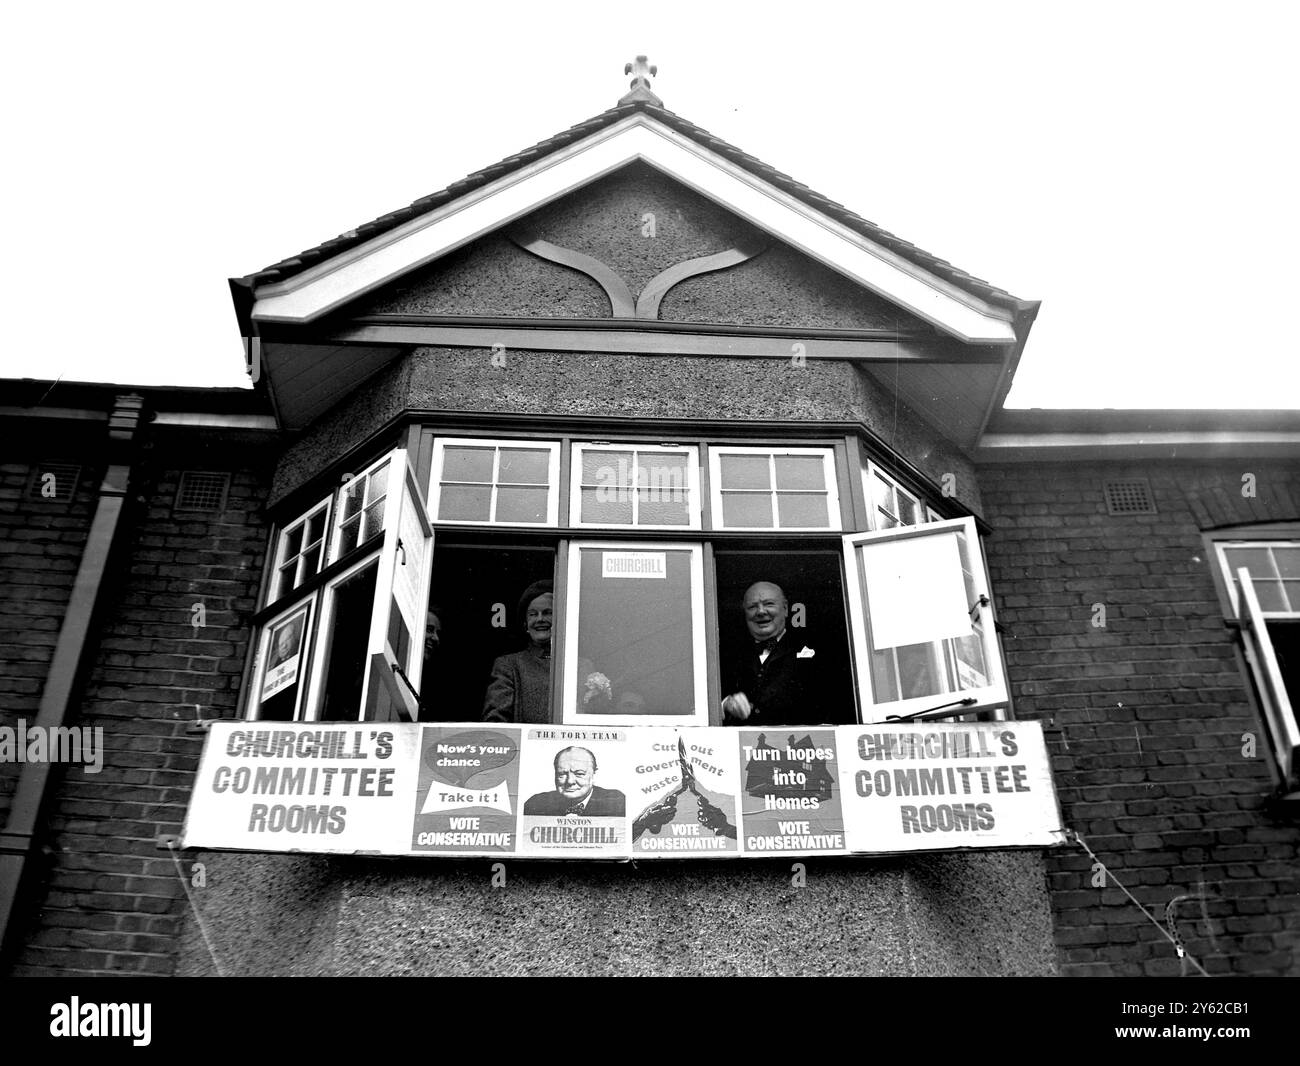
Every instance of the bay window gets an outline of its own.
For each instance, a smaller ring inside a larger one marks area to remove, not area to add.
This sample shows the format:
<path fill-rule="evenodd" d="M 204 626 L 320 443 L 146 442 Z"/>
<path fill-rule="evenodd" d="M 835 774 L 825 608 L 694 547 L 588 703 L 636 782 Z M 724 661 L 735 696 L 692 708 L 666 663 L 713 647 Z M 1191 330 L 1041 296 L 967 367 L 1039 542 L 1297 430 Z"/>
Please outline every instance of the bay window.
<path fill-rule="evenodd" d="M 745 590 L 758 581 L 778 584 L 788 599 L 787 627 L 801 655 L 816 656 L 824 687 L 816 714 L 830 725 L 957 707 L 957 713 L 996 712 L 1008 699 L 976 521 L 943 518 L 928 499 L 869 459 L 857 466 L 852 438 L 756 443 L 705 439 L 576 439 L 560 435 L 444 436 L 426 428 L 410 454 L 425 457 L 419 484 L 405 447 L 394 449 L 289 520 L 278 534 L 249 682 L 248 715 L 273 720 L 479 720 L 493 663 L 529 650 L 533 707 L 548 702 L 536 689 L 550 677 L 549 721 L 559 724 L 721 725 L 722 684 L 754 649 L 741 609 Z M 553 601 L 550 636 L 526 628 L 522 593 L 550 587 Z"/>

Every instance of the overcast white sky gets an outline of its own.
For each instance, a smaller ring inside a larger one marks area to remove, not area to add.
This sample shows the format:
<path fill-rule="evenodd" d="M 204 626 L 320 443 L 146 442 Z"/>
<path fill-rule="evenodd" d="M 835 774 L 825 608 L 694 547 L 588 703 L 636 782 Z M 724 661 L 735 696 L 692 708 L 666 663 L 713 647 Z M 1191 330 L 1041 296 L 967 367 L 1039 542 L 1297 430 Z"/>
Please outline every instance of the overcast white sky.
<path fill-rule="evenodd" d="M 627 87 L 622 64 L 643 52 L 660 68 L 654 87 L 669 108 L 904 238 L 1023 298 L 1043 300 L 1009 406 L 1300 407 L 1300 352 L 1293 327 L 1300 211 L 1296 141 L 1300 5 L 1279 3 L 741 3 L 671 2 L 510 4 L 224 2 L 219 4 L 135 3 L 6 4 L 0 17 L 0 86 L 4 99 L 4 291 L 8 302 L 0 375 L 149 384 L 237 385 L 248 381 L 225 279 L 249 273 L 398 207 L 613 105 Z"/>

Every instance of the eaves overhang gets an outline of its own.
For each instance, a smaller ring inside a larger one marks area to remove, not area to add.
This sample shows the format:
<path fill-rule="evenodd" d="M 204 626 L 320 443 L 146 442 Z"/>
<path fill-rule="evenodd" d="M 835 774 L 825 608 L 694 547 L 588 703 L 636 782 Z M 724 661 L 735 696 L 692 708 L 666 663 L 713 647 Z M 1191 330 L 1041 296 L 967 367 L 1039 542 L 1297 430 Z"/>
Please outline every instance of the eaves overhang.
<path fill-rule="evenodd" d="M 1064 410 L 1003 410 L 994 417 L 972 455 L 977 463 L 1010 463 L 1079 461 L 1202 460 L 1233 460 L 1254 458 L 1300 459 L 1300 410 Z"/>

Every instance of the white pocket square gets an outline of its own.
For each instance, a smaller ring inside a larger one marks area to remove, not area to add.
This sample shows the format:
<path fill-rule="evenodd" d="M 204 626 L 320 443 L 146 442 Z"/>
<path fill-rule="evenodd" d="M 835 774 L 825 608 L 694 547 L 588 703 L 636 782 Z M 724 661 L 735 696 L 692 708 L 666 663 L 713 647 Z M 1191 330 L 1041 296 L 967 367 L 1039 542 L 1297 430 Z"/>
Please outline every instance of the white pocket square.
<path fill-rule="evenodd" d="M 814 657 L 815 653 L 814 649 L 804 646 L 797 654 L 796 658 L 801 659 L 810 658 Z"/>

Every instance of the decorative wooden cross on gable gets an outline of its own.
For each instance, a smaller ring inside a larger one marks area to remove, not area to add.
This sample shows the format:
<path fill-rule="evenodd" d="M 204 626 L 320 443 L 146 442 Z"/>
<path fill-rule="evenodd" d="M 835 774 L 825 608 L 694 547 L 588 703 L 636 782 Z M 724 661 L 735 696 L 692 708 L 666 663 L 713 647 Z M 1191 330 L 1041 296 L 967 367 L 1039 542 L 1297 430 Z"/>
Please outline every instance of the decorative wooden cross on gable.
<path fill-rule="evenodd" d="M 631 90 L 619 100 L 619 105 L 639 101 L 645 101 L 662 107 L 662 100 L 651 91 L 650 77 L 657 76 L 657 66 L 649 64 L 646 55 L 638 55 L 634 62 L 625 64 L 625 74 L 634 74 L 630 84 Z"/>

